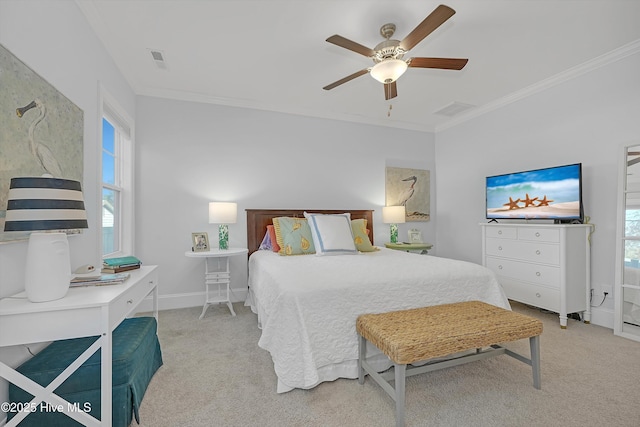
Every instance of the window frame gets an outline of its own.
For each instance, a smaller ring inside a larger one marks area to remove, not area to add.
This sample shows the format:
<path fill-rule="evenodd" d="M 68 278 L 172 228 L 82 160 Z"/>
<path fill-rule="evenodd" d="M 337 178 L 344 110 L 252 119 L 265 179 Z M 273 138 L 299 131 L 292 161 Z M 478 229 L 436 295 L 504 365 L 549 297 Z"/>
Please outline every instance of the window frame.
<path fill-rule="evenodd" d="M 135 244 L 134 188 L 135 142 L 134 121 L 104 87 L 100 86 L 99 119 L 98 132 L 99 136 L 98 165 L 98 223 L 99 227 L 98 240 L 100 258 L 124 256 L 134 254 Z M 107 254 L 103 253 L 103 189 L 115 190 L 120 192 L 120 202 L 114 213 L 114 222 L 119 221 L 119 248 L 113 252 Z M 103 182 L 103 119 L 107 120 L 114 128 L 115 145 L 114 143 L 115 176 L 113 184 Z"/>

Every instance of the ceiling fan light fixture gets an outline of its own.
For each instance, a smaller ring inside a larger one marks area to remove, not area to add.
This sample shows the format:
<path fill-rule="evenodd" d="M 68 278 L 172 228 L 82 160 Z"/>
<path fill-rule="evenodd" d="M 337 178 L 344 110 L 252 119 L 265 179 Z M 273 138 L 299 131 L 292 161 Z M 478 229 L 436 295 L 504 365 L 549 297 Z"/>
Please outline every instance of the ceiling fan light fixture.
<path fill-rule="evenodd" d="M 398 59 L 386 59 L 374 65 L 370 72 L 371 76 L 378 81 L 385 84 L 391 83 L 395 81 L 407 70 L 408 66 L 405 61 Z"/>

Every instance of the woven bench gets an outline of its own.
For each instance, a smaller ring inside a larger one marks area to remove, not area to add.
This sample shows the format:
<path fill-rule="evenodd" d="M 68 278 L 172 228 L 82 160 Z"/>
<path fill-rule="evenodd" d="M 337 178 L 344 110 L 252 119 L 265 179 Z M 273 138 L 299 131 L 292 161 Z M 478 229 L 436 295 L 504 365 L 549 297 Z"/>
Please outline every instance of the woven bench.
<path fill-rule="evenodd" d="M 356 327 L 359 337 L 359 356 L 358 363 L 359 383 L 363 385 L 365 372 L 380 385 L 396 402 L 396 426 L 404 426 L 405 381 L 406 377 L 487 358 L 502 354 L 506 354 L 532 366 L 534 388 L 541 389 L 540 372 L 539 337 L 542 332 L 542 322 L 537 319 L 478 301 L 472 301 L 376 314 L 364 314 L 357 317 Z M 371 342 L 394 362 L 394 370 L 380 374 L 366 362 L 366 341 Z M 530 359 L 497 344 L 530 338 Z M 429 362 L 420 366 L 406 366 L 415 363 L 457 354 L 458 355 L 444 360 Z M 476 351 L 459 355 L 470 350 Z M 394 381 L 394 388 L 389 381 Z"/>

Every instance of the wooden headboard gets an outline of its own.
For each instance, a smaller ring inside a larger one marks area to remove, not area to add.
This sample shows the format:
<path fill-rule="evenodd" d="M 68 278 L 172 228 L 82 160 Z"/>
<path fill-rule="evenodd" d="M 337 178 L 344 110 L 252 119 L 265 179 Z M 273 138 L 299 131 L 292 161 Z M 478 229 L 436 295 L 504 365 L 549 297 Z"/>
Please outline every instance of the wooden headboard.
<path fill-rule="evenodd" d="M 281 216 L 296 217 L 304 217 L 304 212 L 328 214 L 350 213 L 352 219 L 366 219 L 369 232 L 369 238 L 373 244 L 373 210 L 308 210 L 264 209 L 247 209 L 247 244 L 249 255 L 258 249 L 266 231 L 266 226 L 272 224 L 272 218 Z"/>

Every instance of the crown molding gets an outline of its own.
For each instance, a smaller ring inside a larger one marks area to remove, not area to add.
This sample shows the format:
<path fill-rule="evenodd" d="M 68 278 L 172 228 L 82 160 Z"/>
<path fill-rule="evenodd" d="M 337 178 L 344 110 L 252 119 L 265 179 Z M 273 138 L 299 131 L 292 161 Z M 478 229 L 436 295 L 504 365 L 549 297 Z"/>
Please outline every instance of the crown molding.
<path fill-rule="evenodd" d="M 632 55 L 640 53 L 640 38 L 616 49 L 551 77 L 512 93 L 499 99 L 473 109 L 454 118 L 440 125 L 435 127 L 435 133 L 440 132 L 472 119 L 508 105 L 555 86 L 625 58 Z"/>

